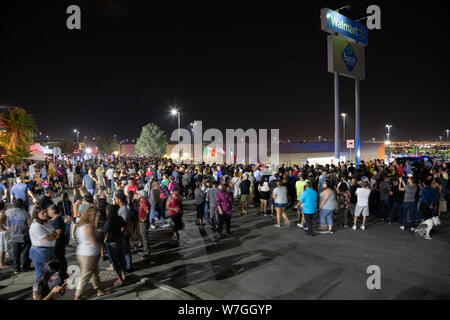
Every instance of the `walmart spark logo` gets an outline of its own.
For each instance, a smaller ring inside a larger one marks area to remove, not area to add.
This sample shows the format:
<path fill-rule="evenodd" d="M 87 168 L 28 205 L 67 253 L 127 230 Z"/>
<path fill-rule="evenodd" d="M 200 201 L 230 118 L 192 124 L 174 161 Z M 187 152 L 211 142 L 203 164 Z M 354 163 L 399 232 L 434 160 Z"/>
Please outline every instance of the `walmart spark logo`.
<path fill-rule="evenodd" d="M 358 61 L 358 60 L 352 47 L 351 44 L 348 44 L 344 50 L 341 55 L 346 66 L 349 72 L 352 72 L 353 68 L 354 68 Z"/>

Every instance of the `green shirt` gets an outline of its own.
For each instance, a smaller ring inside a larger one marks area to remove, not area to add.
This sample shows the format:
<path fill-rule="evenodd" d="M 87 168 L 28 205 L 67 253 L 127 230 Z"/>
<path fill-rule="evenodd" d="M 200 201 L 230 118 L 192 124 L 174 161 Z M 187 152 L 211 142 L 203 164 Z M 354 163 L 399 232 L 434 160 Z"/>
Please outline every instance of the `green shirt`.
<path fill-rule="evenodd" d="M 303 192 L 306 185 L 307 181 L 302 181 L 300 180 L 296 182 L 295 186 L 297 194 L 297 200 L 299 200 L 301 196 L 302 192 Z"/>

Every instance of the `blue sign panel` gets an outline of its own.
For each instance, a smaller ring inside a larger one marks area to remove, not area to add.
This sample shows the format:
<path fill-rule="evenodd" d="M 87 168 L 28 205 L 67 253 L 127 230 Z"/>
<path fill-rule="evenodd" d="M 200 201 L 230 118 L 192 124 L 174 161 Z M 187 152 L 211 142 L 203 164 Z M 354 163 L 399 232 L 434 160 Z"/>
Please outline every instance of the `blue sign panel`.
<path fill-rule="evenodd" d="M 327 8 L 321 9 L 322 17 L 322 30 L 323 30 L 329 33 L 337 33 L 347 38 L 362 43 L 360 44 L 368 45 L 369 35 L 368 28 L 338 13 Z"/>
<path fill-rule="evenodd" d="M 355 65 L 357 64 L 358 60 L 351 45 L 349 43 L 344 50 L 341 55 L 348 70 L 351 73 Z"/>

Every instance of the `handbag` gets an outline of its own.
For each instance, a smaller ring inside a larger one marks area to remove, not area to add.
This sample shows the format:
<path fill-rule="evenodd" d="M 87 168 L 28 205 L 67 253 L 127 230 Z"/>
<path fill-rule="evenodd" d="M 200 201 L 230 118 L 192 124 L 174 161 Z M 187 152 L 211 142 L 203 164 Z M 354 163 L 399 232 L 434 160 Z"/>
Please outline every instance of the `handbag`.
<path fill-rule="evenodd" d="M 67 215 L 64 202 L 62 202 L 62 205 L 64 213 L 64 223 L 67 224 L 71 224 L 72 222 L 72 220 L 70 216 L 68 215 Z"/>

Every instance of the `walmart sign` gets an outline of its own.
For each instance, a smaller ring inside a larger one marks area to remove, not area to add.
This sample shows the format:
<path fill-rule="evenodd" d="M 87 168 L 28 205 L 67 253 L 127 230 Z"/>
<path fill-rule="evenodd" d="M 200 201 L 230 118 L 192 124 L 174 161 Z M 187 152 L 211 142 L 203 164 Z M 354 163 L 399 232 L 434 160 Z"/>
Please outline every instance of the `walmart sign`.
<path fill-rule="evenodd" d="M 363 45 L 368 45 L 369 35 L 367 27 L 360 24 L 338 13 L 327 8 L 323 8 L 321 11 L 321 29 L 326 32 L 333 34 L 338 33 L 342 37 L 346 38 L 346 39 L 358 42 Z"/>

